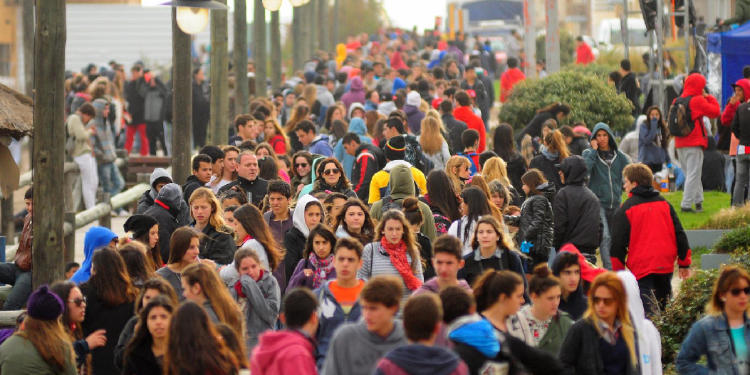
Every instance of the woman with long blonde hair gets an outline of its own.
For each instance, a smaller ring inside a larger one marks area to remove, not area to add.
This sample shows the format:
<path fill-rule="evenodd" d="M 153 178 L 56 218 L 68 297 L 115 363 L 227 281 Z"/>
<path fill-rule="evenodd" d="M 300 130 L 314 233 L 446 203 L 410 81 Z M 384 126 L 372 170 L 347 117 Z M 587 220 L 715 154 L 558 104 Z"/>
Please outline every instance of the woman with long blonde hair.
<path fill-rule="evenodd" d="M 560 190 L 564 186 L 561 181 L 559 175 L 559 166 L 566 157 L 571 156 L 566 143 L 562 134 L 559 130 L 554 130 L 547 133 L 544 137 L 543 141 L 544 143 L 540 149 L 540 154 L 533 158 L 529 164 L 529 169 L 535 168 L 541 170 L 548 182 L 554 183 L 556 190 Z"/>
<path fill-rule="evenodd" d="M 569 330 L 561 347 L 559 358 L 570 371 L 580 375 L 617 374 L 641 374 L 640 369 L 636 344 L 636 334 L 628 309 L 627 295 L 624 285 L 615 272 L 606 272 L 597 276 L 593 281 L 589 290 L 589 305 L 582 319 L 575 323 Z"/>
<path fill-rule="evenodd" d="M 206 264 L 196 263 L 187 267 L 182 273 L 181 284 L 182 282 L 183 295 L 186 299 L 194 302 L 204 307 L 209 316 L 213 322 L 222 322 L 228 325 L 234 329 L 238 336 L 243 335 L 242 324 L 242 317 L 238 306 L 232 298 L 229 292 L 217 273 L 214 268 Z"/>
<path fill-rule="evenodd" d="M 224 221 L 222 207 L 212 190 L 208 188 L 202 187 L 195 190 L 189 198 L 189 203 L 192 217 L 194 221 L 192 226 L 203 234 L 200 247 L 200 256 L 205 259 L 209 259 L 221 265 L 225 265 L 231 263 L 233 255 L 236 249 L 232 235 L 231 229 L 227 227 Z"/>
<path fill-rule="evenodd" d="M 508 191 L 510 193 L 512 201 L 507 203 L 519 206 L 523 203 L 523 198 L 511 182 L 508 176 L 507 169 L 507 164 L 501 157 L 492 157 L 485 162 L 482 170 L 482 174 L 485 178 L 488 184 L 495 180 L 499 181 Z"/>
<path fill-rule="evenodd" d="M 457 155 L 453 155 L 448 160 L 445 167 L 445 171 L 453 184 L 456 192 L 459 193 L 463 190 L 464 185 L 470 176 L 471 161 L 466 157 Z"/>
<path fill-rule="evenodd" d="M 419 142 L 425 154 L 433 163 L 435 169 L 444 169 L 447 162 L 451 157 L 448 144 L 443 136 L 444 132 L 443 125 L 441 119 L 430 116 L 425 116 L 421 123 L 421 132 Z"/>

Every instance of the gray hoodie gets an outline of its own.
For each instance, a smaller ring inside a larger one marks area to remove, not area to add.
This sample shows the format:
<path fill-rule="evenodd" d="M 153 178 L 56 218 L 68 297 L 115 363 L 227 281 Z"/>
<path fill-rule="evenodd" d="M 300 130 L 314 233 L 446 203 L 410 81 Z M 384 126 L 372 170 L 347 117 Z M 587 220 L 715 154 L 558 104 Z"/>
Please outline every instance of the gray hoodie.
<path fill-rule="evenodd" d="M 367 330 L 367 326 L 363 321 L 351 324 L 346 324 L 338 328 L 330 344 L 321 374 L 326 375 L 369 375 L 373 373 L 379 360 L 387 353 L 396 348 L 407 344 L 401 321 L 395 319 L 393 331 L 385 338 Z"/>
<path fill-rule="evenodd" d="M 172 177 L 166 169 L 162 168 L 155 168 L 150 177 L 150 183 L 151 189 L 146 192 L 139 198 L 136 213 L 140 215 L 153 205 L 158 194 L 155 187 L 156 183 L 160 180 L 168 180 L 169 183 L 173 182 Z M 176 218 L 180 226 L 190 225 L 192 221 L 189 208 L 183 199 L 181 203 L 175 203 L 178 211 Z M 182 195 L 181 188 L 179 189 L 180 195 Z"/>
<path fill-rule="evenodd" d="M 103 116 L 103 112 L 108 103 L 105 99 L 100 98 L 93 101 L 93 105 L 95 109 L 95 115 L 94 122 L 96 131 L 95 135 L 91 135 L 91 141 L 94 147 L 94 152 L 98 164 L 109 163 L 113 162 L 116 158 L 114 140 L 114 136 L 112 132 L 112 128 L 107 124 L 107 119 Z"/>
<path fill-rule="evenodd" d="M 244 301 L 239 296 L 235 287 L 230 287 L 230 292 L 234 299 L 241 304 L 245 321 L 246 347 L 249 353 L 257 343 L 259 335 L 264 331 L 273 329 L 279 314 L 281 297 L 279 287 L 275 277 L 269 271 L 264 271 L 259 281 L 255 281 L 247 275 L 242 275 L 239 280 L 244 297 Z"/>

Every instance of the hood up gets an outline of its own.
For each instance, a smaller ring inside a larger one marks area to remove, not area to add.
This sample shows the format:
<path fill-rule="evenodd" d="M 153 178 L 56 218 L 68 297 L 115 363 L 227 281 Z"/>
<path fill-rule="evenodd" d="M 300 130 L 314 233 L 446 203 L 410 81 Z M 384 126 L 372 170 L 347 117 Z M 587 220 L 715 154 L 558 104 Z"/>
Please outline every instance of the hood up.
<path fill-rule="evenodd" d="M 170 210 L 178 211 L 180 207 L 180 201 L 184 200 L 182 199 L 182 191 L 179 185 L 172 183 L 164 185 L 157 195 L 156 199 L 169 206 Z"/>
<path fill-rule="evenodd" d="M 95 226 L 86 231 L 84 242 L 84 261 L 78 271 L 72 276 L 70 280 L 78 284 L 84 283 L 89 280 L 91 275 L 92 257 L 95 251 L 108 245 L 112 240 L 117 239 L 117 235 L 109 229 L 104 227 Z"/>
<path fill-rule="evenodd" d="M 560 168 L 565 178 L 565 185 L 583 185 L 586 181 L 588 173 L 585 162 L 581 156 L 573 155 L 562 161 Z"/>
<path fill-rule="evenodd" d="M 320 205 L 320 201 L 311 194 L 307 194 L 299 198 L 296 204 L 293 214 L 293 226 L 296 228 L 307 238 L 309 234 L 310 230 L 305 222 L 304 215 L 305 210 L 310 203 L 315 202 Z"/>
<path fill-rule="evenodd" d="M 165 181 L 169 183 L 173 182 L 172 177 L 166 169 L 162 168 L 155 168 L 152 173 L 150 177 L 150 184 L 151 188 L 149 193 L 152 198 L 156 198 L 157 194 L 155 187 L 156 183 L 160 181 Z"/>
<path fill-rule="evenodd" d="M 590 136 L 589 141 L 594 140 L 596 136 L 596 134 L 599 130 L 603 130 L 607 132 L 609 136 L 609 141 L 610 149 L 617 152 L 617 145 L 615 140 L 614 135 L 611 129 L 607 124 L 601 122 L 597 123 L 592 131 Z"/>
<path fill-rule="evenodd" d="M 699 96 L 703 94 L 703 91 L 706 85 L 706 80 L 704 76 L 699 73 L 693 73 L 686 78 L 684 88 L 681 97 L 694 96 Z"/>
<path fill-rule="evenodd" d="M 350 86 L 350 92 L 360 92 L 364 91 L 364 85 L 360 77 L 356 76 L 352 78 Z"/>
<path fill-rule="evenodd" d="M 391 195 L 394 199 L 400 199 L 415 195 L 414 179 L 412 175 L 411 170 L 408 166 L 401 164 L 391 167 L 389 183 Z"/>
<path fill-rule="evenodd" d="M 358 102 L 355 102 L 351 104 L 348 110 L 347 117 L 353 120 L 351 117 L 354 110 L 358 108 L 362 110 L 364 112 L 366 112 L 364 105 Z"/>
<path fill-rule="evenodd" d="M 352 118 L 349 124 L 348 131 L 356 134 L 364 137 L 367 133 L 367 129 L 364 121 L 360 118 Z M 354 103 L 350 109 L 355 107 L 355 105 L 359 105 L 359 103 Z"/>

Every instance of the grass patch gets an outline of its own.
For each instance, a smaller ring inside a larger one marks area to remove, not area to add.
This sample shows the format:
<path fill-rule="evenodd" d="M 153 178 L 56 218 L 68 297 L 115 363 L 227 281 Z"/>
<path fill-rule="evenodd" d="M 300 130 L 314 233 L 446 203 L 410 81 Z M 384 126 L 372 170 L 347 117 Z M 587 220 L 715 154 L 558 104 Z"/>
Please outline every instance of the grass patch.
<path fill-rule="evenodd" d="M 712 191 L 708 191 L 704 192 L 704 199 L 703 206 L 704 212 L 700 213 L 685 213 L 681 212 L 680 206 L 683 194 L 682 191 L 667 193 L 661 193 L 665 198 L 674 208 L 682 224 L 683 228 L 687 230 L 698 229 L 713 228 L 708 226 L 713 216 L 721 211 L 730 207 L 730 194 L 722 192 Z M 750 223 L 750 208 L 748 209 L 746 218 Z M 627 196 L 623 195 L 623 203 Z M 733 228 L 741 225 L 727 227 Z"/>
<path fill-rule="evenodd" d="M 742 227 L 750 225 L 750 205 L 746 205 L 737 208 L 731 207 L 723 208 L 706 222 L 702 227 L 708 229 L 730 229 Z"/>
<path fill-rule="evenodd" d="M 691 266 L 693 270 L 701 269 L 701 256 L 704 254 L 709 254 L 713 251 L 705 247 L 697 247 L 692 249 L 691 250 Z"/>

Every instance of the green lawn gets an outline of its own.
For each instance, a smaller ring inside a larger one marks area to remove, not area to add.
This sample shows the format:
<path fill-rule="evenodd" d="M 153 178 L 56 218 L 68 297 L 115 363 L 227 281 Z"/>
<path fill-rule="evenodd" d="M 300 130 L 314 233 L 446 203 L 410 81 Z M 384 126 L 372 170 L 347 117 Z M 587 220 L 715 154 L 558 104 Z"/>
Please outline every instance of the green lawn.
<path fill-rule="evenodd" d="M 706 223 L 711 216 L 715 214 L 723 208 L 730 207 L 730 194 L 721 192 L 711 191 L 704 192 L 704 199 L 703 206 L 704 212 L 700 213 L 685 213 L 681 212 L 680 208 L 683 192 L 678 191 L 671 193 L 662 193 L 669 203 L 673 206 L 679 217 L 684 229 L 698 229 Z M 623 197 L 623 201 L 628 198 L 624 193 Z"/>

